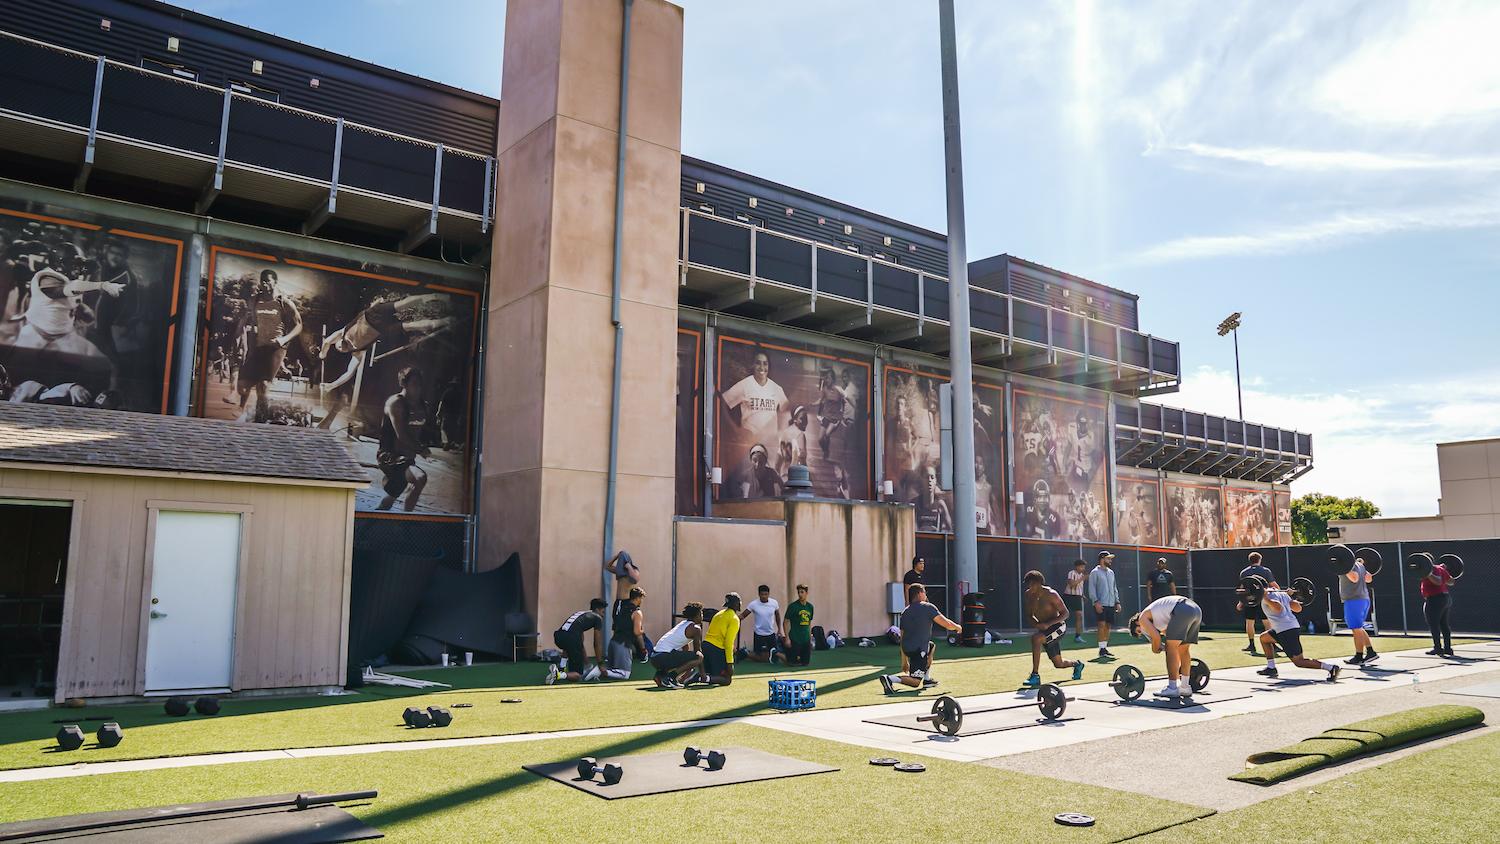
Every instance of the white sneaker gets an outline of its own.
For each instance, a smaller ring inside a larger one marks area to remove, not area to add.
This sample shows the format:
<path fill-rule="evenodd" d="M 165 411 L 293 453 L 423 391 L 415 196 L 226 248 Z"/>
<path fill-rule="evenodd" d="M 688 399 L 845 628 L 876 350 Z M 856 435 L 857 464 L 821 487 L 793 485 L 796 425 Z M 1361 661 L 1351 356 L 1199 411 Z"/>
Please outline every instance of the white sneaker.
<path fill-rule="evenodd" d="M 582 676 L 582 680 L 585 682 L 590 682 L 599 680 L 601 673 L 600 667 L 596 664 L 588 669 Z"/>
<path fill-rule="evenodd" d="M 554 685 L 559 676 L 560 672 L 558 666 L 555 664 L 549 664 L 547 676 L 545 678 L 544 683 L 547 685 Z"/>
<path fill-rule="evenodd" d="M 559 658 L 557 663 L 558 667 L 561 672 L 566 672 L 568 668 L 568 660 L 566 656 Z"/>
<path fill-rule="evenodd" d="M 1181 696 L 1181 692 L 1178 686 L 1173 685 L 1169 685 L 1153 693 L 1154 697 L 1167 698 L 1177 698 Z"/>

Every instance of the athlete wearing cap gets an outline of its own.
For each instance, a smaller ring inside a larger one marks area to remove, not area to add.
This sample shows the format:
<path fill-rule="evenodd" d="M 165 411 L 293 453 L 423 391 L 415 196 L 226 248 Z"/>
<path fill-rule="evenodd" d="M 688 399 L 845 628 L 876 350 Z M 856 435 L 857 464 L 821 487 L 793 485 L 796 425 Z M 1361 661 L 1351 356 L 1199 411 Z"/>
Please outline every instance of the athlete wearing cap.
<path fill-rule="evenodd" d="M 1097 556 L 1097 564 L 1091 571 L 1087 580 L 1087 594 L 1092 602 L 1096 615 L 1098 635 L 1099 659 L 1113 659 L 1114 655 L 1107 649 L 1111 626 L 1116 623 L 1116 616 L 1121 606 L 1115 574 L 1112 568 L 1113 554 L 1102 549 Z"/>

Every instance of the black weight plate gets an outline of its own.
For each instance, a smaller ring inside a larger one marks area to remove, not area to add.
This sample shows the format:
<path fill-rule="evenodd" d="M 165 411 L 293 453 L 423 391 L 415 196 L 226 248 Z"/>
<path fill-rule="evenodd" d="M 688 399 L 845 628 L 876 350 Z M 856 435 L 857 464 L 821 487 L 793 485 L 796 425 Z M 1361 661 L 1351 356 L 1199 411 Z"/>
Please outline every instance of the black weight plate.
<path fill-rule="evenodd" d="M 1055 684 L 1047 683 L 1039 687 L 1037 696 L 1039 709 L 1044 718 L 1052 721 L 1062 717 L 1067 707 L 1067 697 L 1061 688 Z"/>
<path fill-rule="evenodd" d="M 1438 563 L 1444 566 L 1450 576 L 1456 580 L 1462 576 L 1464 568 L 1463 560 L 1457 555 L 1453 554 L 1444 554 L 1438 558 Z"/>
<path fill-rule="evenodd" d="M 1381 556 L 1377 550 L 1367 547 L 1363 547 L 1356 551 L 1355 556 L 1362 561 L 1368 574 L 1374 575 L 1378 574 L 1381 570 L 1383 562 Z"/>
<path fill-rule="evenodd" d="M 1330 564 L 1335 572 L 1339 574 L 1345 574 L 1352 570 L 1356 557 L 1355 552 L 1343 544 L 1332 545 L 1328 550 Z"/>
<path fill-rule="evenodd" d="M 945 695 L 935 699 L 930 713 L 939 717 L 932 725 L 939 733 L 949 736 L 955 736 L 961 729 L 963 718 L 962 708 L 954 698 Z"/>
<path fill-rule="evenodd" d="M 1145 682 L 1143 674 L 1135 667 L 1131 665 L 1121 665 L 1116 670 L 1111 685 L 1118 696 L 1124 701 L 1133 701 L 1141 697 L 1145 689 Z"/>
<path fill-rule="evenodd" d="M 1208 665 L 1200 659 L 1195 658 L 1192 662 L 1190 673 L 1190 687 L 1195 691 L 1201 691 L 1208 686 L 1211 675 Z"/>
<path fill-rule="evenodd" d="M 1056 823 L 1064 825 L 1083 827 L 1093 826 L 1095 822 L 1093 817 L 1084 814 L 1071 812 L 1056 815 L 1054 819 Z"/>
<path fill-rule="evenodd" d="M 926 770 L 925 765 L 918 763 L 901 763 L 893 766 L 896 771 L 908 773 L 920 773 Z"/>
<path fill-rule="evenodd" d="M 869 760 L 869 764 L 877 766 L 888 767 L 898 765 L 900 760 L 890 757 L 878 757 Z"/>

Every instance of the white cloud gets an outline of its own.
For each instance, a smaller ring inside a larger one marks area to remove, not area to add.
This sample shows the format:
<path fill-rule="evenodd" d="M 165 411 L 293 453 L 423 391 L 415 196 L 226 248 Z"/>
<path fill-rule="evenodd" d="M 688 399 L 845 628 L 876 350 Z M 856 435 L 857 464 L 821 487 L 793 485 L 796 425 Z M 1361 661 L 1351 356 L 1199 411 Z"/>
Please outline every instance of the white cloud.
<path fill-rule="evenodd" d="M 1458 230 L 1500 226 L 1500 198 L 1487 197 L 1481 201 L 1436 207 L 1340 213 L 1328 218 L 1241 234 L 1190 236 L 1178 238 L 1141 249 L 1124 260 L 1128 264 L 1155 264 L 1220 257 L 1281 255 L 1358 239 L 1411 231 Z"/>
<path fill-rule="evenodd" d="M 1269 146 L 1243 147 L 1227 147 L 1196 143 L 1148 146 L 1145 155 L 1154 155 L 1176 152 L 1199 158 L 1229 161 L 1285 170 L 1316 172 L 1343 171 L 1374 172 L 1425 171 L 1453 171 L 1469 174 L 1500 171 L 1500 156 L 1469 156 L 1447 157 L 1425 154 L 1388 154 L 1351 150 L 1314 150 Z"/>
<path fill-rule="evenodd" d="M 1309 92 L 1313 106 L 1353 122 L 1389 125 L 1424 125 L 1500 114 L 1500 62 L 1496 58 L 1496 34 L 1500 32 L 1500 6 L 1492 2 L 1464 3 L 1449 1 L 1410 5 L 1406 18 L 1395 22 L 1381 37 L 1367 39 L 1360 48 L 1329 70 Z"/>
<path fill-rule="evenodd" d="M 1314 469 L 1293 484 L 1294 495 L 1315 491 L 1342 496 L 1360 496 L 1376 502 L 1385 516 L 1436 515 L 1439 492 L 1436 443 L 1500 436 L 1500 373 L 1485 373 L 1420 385 L 1392 384 L 1377 394 L 1356 390 L 1292 393 L 1277 391 L 1273 385 L 1255 380 L 1246 385 L 1244 396 L 1247 420 L 1296 429 L 1313 435 Z M 1164 404 L 1231 417 L 1237 417 L 1234 374 L 1203 366 L 1185 377 L 1183 391 L 1160 399 Z"/>

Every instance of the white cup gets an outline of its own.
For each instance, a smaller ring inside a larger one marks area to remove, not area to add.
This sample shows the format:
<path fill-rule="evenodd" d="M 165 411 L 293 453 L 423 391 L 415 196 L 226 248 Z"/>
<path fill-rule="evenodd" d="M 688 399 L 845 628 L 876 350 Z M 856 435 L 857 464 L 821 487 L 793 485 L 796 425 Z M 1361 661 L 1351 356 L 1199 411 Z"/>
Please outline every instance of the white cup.
<path fill-rule="evenodd" d="M 465 652 L 464 657 L 464 662 L 465 666 L 472 666 L 473 660 L 473 652 Z"/>
<path fill-rule="evenodd" d="M 450 663 L 449 654 L 443 653 L 441 657 L 442 665 L 444 667 L 448 667 Z"/>

